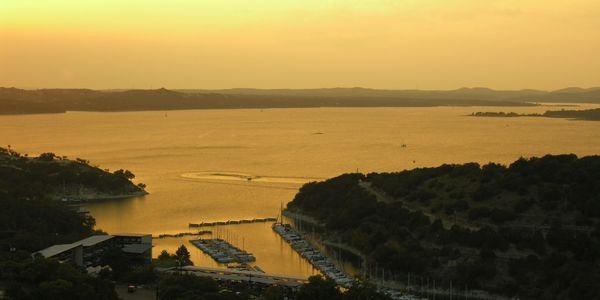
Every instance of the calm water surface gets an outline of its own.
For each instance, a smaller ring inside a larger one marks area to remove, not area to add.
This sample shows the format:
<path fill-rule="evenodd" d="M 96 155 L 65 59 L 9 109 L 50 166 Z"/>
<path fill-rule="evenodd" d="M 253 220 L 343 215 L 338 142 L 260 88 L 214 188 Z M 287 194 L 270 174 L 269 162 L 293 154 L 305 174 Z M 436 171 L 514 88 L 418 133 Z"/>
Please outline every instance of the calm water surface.
<path fill-rule="evenodd" d="M 539 118 L 478 118 L 464 116 L 476 111 L 514 111 L 523 113 L 542 112 L 560 107 L 541 107 L 509 108 L 487 107 L 272 109 L 258 110 L 205 110 L 157 112 L 93 113 L 72 112 L 52 115 L 0 116 L 0 144 L 9 145 L 21 152 L 33 155 L 48 151 L 74 158 L 84 158 L 103 168 L 132 170 L 137 176 L 135 181 L 147 183 L 150 195 L 138 198 L 108 201 L 86 205 L 97 221 L 97 227 L 109 232 L 174 233 L 188 231 L 188 223 L 276 216 L 281 204 L 290 201 L 304 182 L 328 178 L 346 172 L 396 171 L 409 168 L 476 161 L 481 163 L 494 162 L 508 163 L 522 156 L 567 153 L 586 155 L 600 154 L 600 122 Z M 312 268 L 271 231 L 269 223 L 220 226 L 217 233 L 256 255 L 258 265 L 267 272 L 303 276 L 313 274 Z M 164 249 L 174 251 L 180 244 L 186 244 L 196 265 L 218 266 L 186 241 L 190 238 L 155 240 L 154 256 Z"/>

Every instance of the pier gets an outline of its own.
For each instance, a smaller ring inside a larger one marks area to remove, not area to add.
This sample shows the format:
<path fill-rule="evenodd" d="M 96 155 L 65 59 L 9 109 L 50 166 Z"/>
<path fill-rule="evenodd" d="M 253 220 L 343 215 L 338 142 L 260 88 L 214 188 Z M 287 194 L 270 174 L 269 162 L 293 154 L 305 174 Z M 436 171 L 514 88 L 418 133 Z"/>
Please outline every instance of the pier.
<path fill-rule="evenodd" d="M 313 247 L 296 232 L 292 229 L 290 225 L 286 224 L 274 223 L 272 229 L 277 233 L 296 250 L 299 254 L 310 262 L 313 266 L 324 274 L 324 275 L 333 280 L 339 285 L 346 288 L 351 287 L 353 280 L 350 276 L 339 270 L 334 264 L 330 262 L 328 258 Z"/>
<path fill-rule="evenodd" d="M 245 251 L 234 246 L 228 242 L 222 239 L 199 239 L 197 240 L 190 240 L 190 244 L 191 243 L 219 263 L 225 264 L 230 263 L 242 263 L 253 262 L 257 260 L 252 254 Z"/>
<path fill-rule="evenodd" d="M 274 222 L 278 219 L 276 218 L 256 218 L 252 219 L 233 220 L 221 221 L 211 222 L 193 223 L 189 223 L 189 228 L 209 227 L 213 226 L 232 225 L 242 224 L 255 223 Z"/>
<path fill-rule="evenodd" d="M 173 234 L 160 234 L 157 236 L 152 236 L 153 239 L 172 238 L 178 238 L 186 236 L 194 236 L 211 235 L 213 231 L 206 230 L 202 230 L 204 231 L 192 232 L 184 232 Z"/>

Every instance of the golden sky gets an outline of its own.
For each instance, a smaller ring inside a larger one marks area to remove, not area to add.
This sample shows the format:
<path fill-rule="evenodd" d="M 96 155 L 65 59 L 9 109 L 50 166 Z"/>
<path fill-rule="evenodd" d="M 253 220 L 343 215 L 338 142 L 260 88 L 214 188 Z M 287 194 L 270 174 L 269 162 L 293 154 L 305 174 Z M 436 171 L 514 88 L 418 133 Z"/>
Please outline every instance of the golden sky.
<path fill-rule="evenodd" d="M 0 0 L 0 86 L 37 87 L 138 88 L 219 88 L 242 87 L 269 88 L 362 87 L 398 89 L 452 89 L 467 86 L 482 86 L 500 89 L 555 89 L 570 86 L 600 86 L 600 0 L 272 0 L 175 0 L 165 1 L 143 0 Z"/>

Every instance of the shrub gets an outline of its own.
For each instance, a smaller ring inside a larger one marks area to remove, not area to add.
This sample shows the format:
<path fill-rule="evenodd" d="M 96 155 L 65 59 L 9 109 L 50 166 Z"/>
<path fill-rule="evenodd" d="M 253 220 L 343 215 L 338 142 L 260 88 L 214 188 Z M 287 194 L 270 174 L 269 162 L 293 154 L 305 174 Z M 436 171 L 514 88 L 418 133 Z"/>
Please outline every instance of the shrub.
<path fill-rule="evenodd" d="M 485 207 L 475 207 L 470 210 L 468 214 L 469 219 L 474 220 L 475 220 L 488 217 L 491 215 L 491 212 L 489 208 Z"/>
<path fill-rule="evenodd" d="M 517 216 L 514 212 L 502 209 L 501 209 L 496 208 L 491 211 L 490 217 L 494 222 L 499 223 L 500 223 L 516 219 L 518 217 Z"/>

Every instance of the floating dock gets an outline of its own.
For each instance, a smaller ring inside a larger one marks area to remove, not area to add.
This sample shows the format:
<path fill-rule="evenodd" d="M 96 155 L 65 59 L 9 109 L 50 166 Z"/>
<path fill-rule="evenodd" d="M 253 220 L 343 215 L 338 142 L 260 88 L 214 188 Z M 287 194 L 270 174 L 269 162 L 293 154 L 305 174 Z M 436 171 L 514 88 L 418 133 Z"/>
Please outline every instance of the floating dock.
<path fill-rule="evenodd" d="M 239 224 L 256 223 L 273 222 L 277 221 L 277 218 L 256 218 L 252 219 L 235 220 L 221 221 L 211 222 L 193 223 L 189 223 L 189 227 L 191 228 L 208 227 L 214 226 L 229 225 Z"/>
<path fill-rule="evenodd" d="M 154 239 L 171 238 L 177 238 L 187 236 L 192 236 L 211 235 L 213 231 L 206 230 L 202 230 L 204 231 L 192 232 L 185 232 L 173 234 L 161 234 L 157 236 L 153 236 L 152 238 Z"/>
<path fill-rule="evenodd" d="M 322 254 L 308 243 L 302 236 L 292 229 L 290 225 L 286 224 L 274 223 L 272 229 L 277 233 L 297 251 L 300 255 L 306 259 L 317 269 L 343 287 L 348 288 L 352 285 L 353 279 L 343 272 L 338 269 L 326 256 Z"/>
<path fill-rule="evenodd" d="M 226 241 L 222 239 L 199 239 L 197 240 L 190 240 L 190 244 L 191 243 L 219 263 L 225 264 L 232 263 L 242 263 L 253 262 L 257 260 L 252 254 L 238 248 L 234 246 Z"/>

